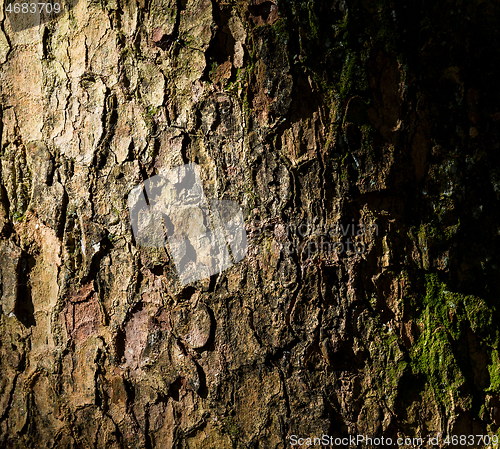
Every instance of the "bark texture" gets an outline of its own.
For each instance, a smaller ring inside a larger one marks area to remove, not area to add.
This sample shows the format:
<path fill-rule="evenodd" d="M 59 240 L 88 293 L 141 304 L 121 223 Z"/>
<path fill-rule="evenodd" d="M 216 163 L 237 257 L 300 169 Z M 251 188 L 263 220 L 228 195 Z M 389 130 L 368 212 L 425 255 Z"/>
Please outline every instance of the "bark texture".
<path fill-rule="evenodd" d="M 366 435 L 377 437 L 495 434 L 500 427 L 499 284 L 500 126 L 498 3 L 490 1 L 234 0 L 79 0 L 66 16 L 16 33 L 0 12 L 0 288 L 0 447 L 13 448 L 286 448 L 292 434 L 304 437 Z M 206 197 L 233 200 L 243 206 L 250 243 L 247 258 L 219 275 L 182 287 L 167 249 L 137 247 L 131 232 L 127 195 L 136 184 L 164 170 L 194 161 L 201 167 Z M 358 242 L 358 252 L 348 251 L 349 240 Z"/>

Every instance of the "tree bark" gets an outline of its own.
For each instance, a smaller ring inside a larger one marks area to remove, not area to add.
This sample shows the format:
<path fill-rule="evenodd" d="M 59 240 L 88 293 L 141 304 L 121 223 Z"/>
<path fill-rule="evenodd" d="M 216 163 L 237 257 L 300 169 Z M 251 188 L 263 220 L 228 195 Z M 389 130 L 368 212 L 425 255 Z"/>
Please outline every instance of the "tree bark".
<path fill-rule="evenodd" d="M 201 448 L 288 447 L 301 438 L 364 436 L 374 438 L 440 438 L 437 447 L 444 447 L 446 435 L 496 435 L 500 424 L 499 285 L 500 113 L 496 66 L 500 60 L 499 5 L 493 2 L 323 1 L 114 0 L 107 2 L 81 0 L 56 19 L 17 31 L 4 11 L 0 17 L 0 287 L 0 446 L 8 448 Z M 131 227 L 127 196 L 136 184 L 190 161 L 199 165 L 206 197 L 235 201 L 242 206 L 249 243 L 246 258 L 219 274 L 182 286 L 169 248 L 138 246 Z M 365 439 L 350 447 L 372 447 Z"/>

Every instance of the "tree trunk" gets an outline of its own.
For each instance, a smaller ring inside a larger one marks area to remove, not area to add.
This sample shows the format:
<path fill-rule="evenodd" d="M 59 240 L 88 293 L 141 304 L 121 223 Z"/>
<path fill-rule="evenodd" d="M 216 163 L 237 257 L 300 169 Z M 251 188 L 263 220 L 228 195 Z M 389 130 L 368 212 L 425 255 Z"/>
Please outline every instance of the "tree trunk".
<path fill-rule="evenodd" d="M 262 0 L 221 2 L 214 0 L 82 0 L 68 4 L 66 13 L 36 26 L 22 26 L 4 12 L 0 17 L 0 175 L 0 446 L 8 448 L 282 448 L 325 435 L 333 447 L 373 447 L 370 438 L 424 438 L 406 446 L 423 447 L 432 436 L 441 448 L 447 436 L 473 435 L 473 447 L 487 446 L 476 435 L 496 435 L 500 424 L 499 294 L 500 105 L 496 67 L 500 61 L 499 4 L 480 0 L 465 2 L 327 0 Z M 154 248 L 138 244 L 130 224 L 129 192 L 143 181 L 191 161 L 198 165 L 206 198 L 232 200 L 242 207 L 248 240 L 247 257 L 222 272 L 182 286 L 170 246 Z M 335 439 L 356 436 L 356 443 Z"/>

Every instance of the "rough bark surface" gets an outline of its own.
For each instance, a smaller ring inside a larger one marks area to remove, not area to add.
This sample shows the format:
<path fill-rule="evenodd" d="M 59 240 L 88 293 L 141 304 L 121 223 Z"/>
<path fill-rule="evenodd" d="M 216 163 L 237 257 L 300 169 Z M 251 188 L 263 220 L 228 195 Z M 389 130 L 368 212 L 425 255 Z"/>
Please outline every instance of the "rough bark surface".
<path fill-rule="evenodd" d="M 8 448 L 289 448 L 291 435 L 309 437 L 365 434 L 374 437 L 495 434 L 500 426 L 499 285 L 500 127 L 498 3 L 486 1 L 341 1 L 80 0 L 66 16 L 16 33 L 0 12 L 0 233 L 0 446 Z M 190 161 L 200 165 L 207 197 L 237 201 L 244 210 L 250 243 L 247 258 L 219 275 L 182 287 L 167 249 L 137 247 L 131 230 L 127 200 L 129 191 L 144 179 Z M 364 244 L 364 251 L 347 251 L 348 239 Z M 332 250 L 335 241 L 344 244 L 345 252 Z M 329 231 L 342 224 L 340 236 Z"/>

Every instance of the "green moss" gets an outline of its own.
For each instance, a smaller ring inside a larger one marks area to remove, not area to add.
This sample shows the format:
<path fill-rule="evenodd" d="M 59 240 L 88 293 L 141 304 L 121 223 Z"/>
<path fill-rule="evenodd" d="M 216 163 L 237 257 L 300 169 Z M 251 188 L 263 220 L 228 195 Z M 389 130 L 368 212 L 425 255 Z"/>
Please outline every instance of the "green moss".
<path fill-rule="evenodd" d="M 239 428 L 238 427 L 235 422 L 234 418 L 230 416 L 229 416 L 225 418 L 224 422 L 224 426 L 228 434 L 233 438 L 238 436 L 240 432 Z"/>
<path fill-rule="evenodd" d="M 456 405 L 461 402 L 463 406 L 470 406 L 472 402 L 472 396 L 466 392 L 467 374 L 462 371 L 458 349 L 460 341 L 466 338 L 467 329 L 470 329 L 481 338 L 483 343 L 493 343 L 493 312 L 483 299 L 470 295 L 464 295 L 449 291 L 445 283 L 441 282 L 436 274 L 426 274 L 426 293 L 421 308 L 415 311 L 422 333 L 410 353 L 412 371 L 423 378 L 438 402 L 445 407 L 447 412 L 451 413 Z M 498 357 L 498 353 L 495 349 L 492 354 L 493 360 L 489 368 L 491 380 L 490 389 L 496 391 L 500 386 L 500 367 Z"/>
<path fill-rule="evenodd" d="M 287 23 L 284 19 L 280 19 L 274 23 L 271 28 L 273 31 L 275 35 L 277 40 L 283 45 L 287 45 L 288 43 L 290 38 L 289 34 L 288 25 Z"/>
<path fill-rule="evenodd" d="M 256 194 L 254 193 L 253 188 L 252 186 L 247 185 L 246 188 L 246 193 L 248 196 L 250 201 L 249 202 L 249 208 L 251 209 L 255 207 L 256 206 L 257 198 L 258 198 Z"/>
<path fill-rule="evenodd" d="M 342 182 L 346 180 L 348 176 L 348 172 L 347 171 L 348 167 L 348 163 L 347 159 L 350 153 L 346 152 L 344 156 L 342 158 L 340 164 L 340 171 L 339 178 L 340 182 Z"/>
<path fill-rule="evenodd" d="M 471 330 L 475 333 L 486 337 L 488 333 L 492 328 L 493 322 L 493 314 L 483 299 L 475 296 L 466 296 L 464 299 L 464 304 L 467 318 L 470 324 Z"/>
<path fill-rule="evenodd" d="M 218 64 L 215 60 L 213 60 L 210 65 L 209 78 L 210 82 L 213 83 L 215 79 L 218 69 L 219 65 Z"/>
<path fill-rule="evenodd" d="M 238 68 L 236 74 L 236 80 L 230 83 L 226 86 L 224 88 L 225 91 L 231 93 L 236 97 L 240 93 L 240 89 L 243 89 L 246 84 L 247 78 L 247 70 L 249 69 Z M 243 104 L 248 106 L 248 99 L 246 93 L 243 100 Z M 253 64 L 252 67 L 253 70 Z"/>
<path fill-rule="evenodd" d="M 366 90 L 368 88 L 368 84 L 364 66 L 361 61 L 361 57 L 359 53 L 348 50 L 345 61 L 340 77 L 338 88 L 341 100 L 345 100 L 354 92 L 358 92 Z"/>
<path fill-rule="evenodd" d="M 159 108 L 158 107 L 148 106 L 145 113 L 144 111 L 143 114 L 142 113 L 145 122 L 149 129 L 150 128 L 151 128 L 153 124 L 153 122 L 155 115 L 159 112 Z"/>
<path fill-rule="evenodd" d="M 308 26 L 310 30 L 311 34 L 311 36 L 315 39 L 319 38 L 320 33 L 319 32 L 319 22 L 314 10 L 313 5 L 315 4 L 311 1 L 308 1 L 306 7 L 307 7 L 308 15 Z"/>
<path fill-rule="evenodd" d="M 495 393 L 500 393 L 500 357 L 497 349 L 494 349 L 491 353 L 491 358 L 492 363 L 488 367 L 490 378 L 490 386 L 488 390 Z"/>
<path fill-rule="evenodd" d="M 17 222 L 21 222 L 24 221 L 25 217 L 26 216 L 22 213 L 18 212 L 14 212 L 12 215 L 12 220 Z"/>

